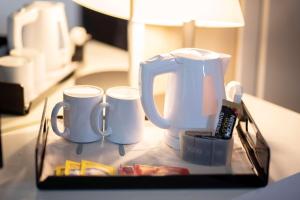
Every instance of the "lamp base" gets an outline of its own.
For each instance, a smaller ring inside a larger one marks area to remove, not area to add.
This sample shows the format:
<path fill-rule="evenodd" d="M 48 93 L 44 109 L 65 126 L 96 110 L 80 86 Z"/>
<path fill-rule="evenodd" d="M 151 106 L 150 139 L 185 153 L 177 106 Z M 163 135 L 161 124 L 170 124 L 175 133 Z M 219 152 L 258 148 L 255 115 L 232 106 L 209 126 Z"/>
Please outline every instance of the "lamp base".
<path fill-rule="evenodd" d="M 183 30 L 182 28 L 183 34 L 183 47 L 188 48 L 194 47 L 195 41 L 195 32 L 196 30 L 195 21 L 193 20 L 189 22 L 185 22 L 183 25 Z"/>

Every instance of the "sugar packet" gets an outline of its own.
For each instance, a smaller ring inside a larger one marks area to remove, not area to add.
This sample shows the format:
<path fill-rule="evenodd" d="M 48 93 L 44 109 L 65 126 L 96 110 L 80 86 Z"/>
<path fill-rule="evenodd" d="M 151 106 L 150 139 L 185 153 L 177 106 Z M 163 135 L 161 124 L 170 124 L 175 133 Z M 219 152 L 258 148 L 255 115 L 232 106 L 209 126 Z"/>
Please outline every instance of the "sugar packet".
<path fill-rule="evenodd" d="M 66 160 L 65 165 L 65 175 L 68 176 L 75 176 L 80 175 L 81 164 L 78 162 L 73 161 L 69 160 Z"/>
<path fill-rule="evenodd" d="M 61 165 L 62 166 L 57 166 L 55 169 L 55 175 L 58 176 L 64 176 L 65 174 L 65 166 Z"/>
<path fill-rule="evenodd" d="M 84 160 L 82 160 L 81 163 L 81 167 L 80 174 L 84 176 L 103 176 L 114 175 L 115 173 L 115 169 L 113 166 L 105 165 L 100 163 Z"/>

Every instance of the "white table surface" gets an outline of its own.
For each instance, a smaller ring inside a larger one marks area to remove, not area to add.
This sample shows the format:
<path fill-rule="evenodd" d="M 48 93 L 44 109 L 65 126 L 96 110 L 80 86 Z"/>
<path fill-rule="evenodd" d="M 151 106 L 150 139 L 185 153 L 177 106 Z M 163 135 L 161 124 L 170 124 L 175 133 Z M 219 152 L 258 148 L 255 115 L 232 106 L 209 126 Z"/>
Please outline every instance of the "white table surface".
<path fill-rule="evenodd" d="M 179 189 L 173 190 L 169 189 L 135 190 L 108 190 L 46 191 L 41 191 L 36 188 L 35 181 L 34 156 L 34 152 L 39 126 L 39 121 L 41 117 L 43 102 L 32 109 L 28 115 L 24 116 L 2 116 L 2 139 L 4 162 L 4 168 L 0 169 L 0 199 L 13 199 L 17 200 L 26 199 L 38 199 L 42 200 L 59 199 L 70 199 L 74 200 L 79 199 L 129 199 L 198 199 L 231 199 L 254 189 Z M 244 95 L 243 100 L 248 108 L 271 149 L 270 178 L 270 183 L 274 182 L 293 174 L 300 172 L 300 147 L 299 143 L 300 139 L 300 114 L 259 99 L 249 95 Z M 74 84 L 74 80 L 70 79 L 57 87 L 56 92 L 49 96 L 49 104 L 53 104 L 62 98 L 62 89 L 70 85 Z M 119 51 L 118 53 L 125 56 L 125 52 Z M 115 63 L 116 70 L 120 63 Z M 104 45 L 106 49 L 110 47 Z M 116 51 L 112 49 L 108 50 Z"/>

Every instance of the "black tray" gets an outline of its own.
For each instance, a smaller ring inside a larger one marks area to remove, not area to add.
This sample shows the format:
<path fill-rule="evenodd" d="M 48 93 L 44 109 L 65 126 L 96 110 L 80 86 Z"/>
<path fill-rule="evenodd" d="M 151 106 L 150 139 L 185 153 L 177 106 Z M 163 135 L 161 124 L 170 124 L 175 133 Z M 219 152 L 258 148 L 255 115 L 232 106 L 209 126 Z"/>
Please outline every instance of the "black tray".
<path fill-rule="evenodd" d="M 170 176 L 85 176 L 48 176 L 42 180 L 41 178 L 43 170 L 44 161 L 47 145 L 47 140 L 49 129 L 48 119 L 46 117 L 47 101 L 46 99 L 38 136 L 35 153 L 36 180 L 36 184 L 39 189 L 122 189 L 149 188 L 239 188 L 260 187 L 265 186 L 268 182 L 270 151 L 269 147 L 246 108 L 244 103 L 242 103 L 243 110 L 243 114 L 239 119 L 237 127 L 238 137 L 240 138 L 242 145 L 246 152 L 253 169 L 253 173 L 245 174 L 209 174 Z"/>
<path fill-rule="evenodd" d="M 2 146 L 2 136 L 1 121 L 1 112 L 0 115 L 0 168 L 4 167 L 3 166 L 3 161 Z"/>

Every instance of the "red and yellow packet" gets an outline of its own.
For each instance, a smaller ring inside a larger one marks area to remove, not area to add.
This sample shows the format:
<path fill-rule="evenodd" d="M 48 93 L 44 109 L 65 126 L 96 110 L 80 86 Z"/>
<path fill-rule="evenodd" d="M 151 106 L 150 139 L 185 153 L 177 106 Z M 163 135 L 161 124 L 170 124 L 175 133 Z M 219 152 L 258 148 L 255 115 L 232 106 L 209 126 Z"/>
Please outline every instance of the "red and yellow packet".
<path fill-rule="evenodd" d="M 135 176 L 156 176 L 175 175 L 189 175 L 189 171 L 187 168 L 168 166 L 156 166 L 144 165 L 136 164 L 132 166 L 120 166 L 119 171 L 119 175 L 130 176 L 134 175 Z"/>

